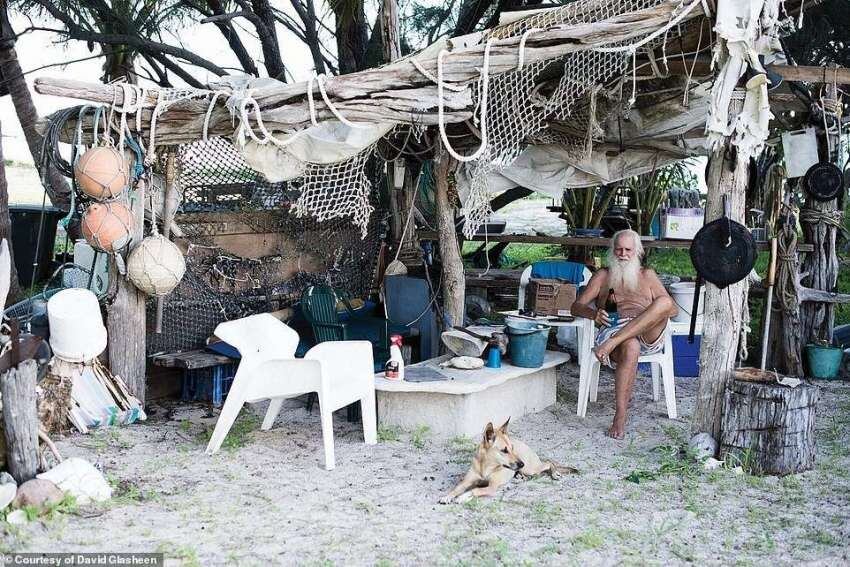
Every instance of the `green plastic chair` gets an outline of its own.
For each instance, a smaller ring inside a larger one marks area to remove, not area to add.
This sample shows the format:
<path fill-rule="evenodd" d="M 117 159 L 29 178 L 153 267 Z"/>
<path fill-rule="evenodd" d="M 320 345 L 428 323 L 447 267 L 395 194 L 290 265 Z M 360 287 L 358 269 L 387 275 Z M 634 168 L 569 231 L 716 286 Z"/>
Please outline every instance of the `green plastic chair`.
<path fill-rule="evenodd" d="M 328 285 L 314 285 L 306 289 L 301 298 L 301 306 L 305 317 L 311 325 L 317 343 L 328 341 L 359 340 L 367 340 L 372 343 L 376 370 L 382 368 L 389 356 L 388 323 L 386 319 L 357 315 L 346 296 L 341 297 Z M 348 316 L 346 320 L 342 320 L 337 309 L 340 299 L 345 307 Z"/>

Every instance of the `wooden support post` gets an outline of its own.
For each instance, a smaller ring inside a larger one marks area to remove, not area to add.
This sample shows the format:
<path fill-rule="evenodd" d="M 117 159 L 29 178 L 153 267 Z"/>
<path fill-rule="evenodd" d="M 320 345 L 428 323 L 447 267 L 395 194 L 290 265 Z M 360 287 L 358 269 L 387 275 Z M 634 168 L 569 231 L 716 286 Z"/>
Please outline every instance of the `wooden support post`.
<path fill-rule="evenodd" d="M 3 403 L 3 422 L 7 453 L 6 460 L 9 472 L 20 485 L 36 476 L 38 461 L 38 419 L 36 395 L 37 363 L 31 359 L 20 363 L 17 368 L 12 367 L 0 377 L 0 393 Z"/>
<path fill-rule="evenodd" d="M 814 246 L 814 252 L 806 255 L 803 260 L 801 270 L 809 275 L 803 279 L 804 285 L 813 289 L 831 292 L 835 290 L 839 264 L 836 249 L 837 226 L 831 223 L 837 220 L 838 205 L 836 199 L 824 202 L 807 195 L 805 204 L 801 211 L 800 220 L 805 241 Z M 800 305 L 800 319 L 802 326 L 802 345 L 821 340 L 832 341 L 834 321 L 834 307 L 833 303 L 807 302 Z M 838 136 L 833 136 L 829 144 L 833 151 L 828 152 L 827 160 L 835 163 L 839 140 Z M 829 94 L 825 102 L 835 103 L 837 95 L 834 84 L 827 89 Z M 834 117 L 840 121 L 840 113 Z M 827 76 L 832 72 L 825 69 Z M 838 105 L 839 113 L 842 106 Z"/>
<path fill-rule="evenodd" d="M 715 439 L 720 439 L 721 414 L 725 388 L 735 366 L 738 350 L 746 282 L 739 282 L 721 290 L 713 284 L 706 283 L 704 323 L 700 354 L 700 372 L 697 398 L 692 427 L 694 433 L 707 432 Z M 745 196 L 748 179 L 749 159 L 737 159 L 729 140 L 712 152 L 707 178 L 708 192 L 706 215 L 706 222 L 719 218 L 723 210 L 722 202 L 724 194 L 728 196 L 731 207 L 730 219 L 744 223 Z"/>
<path fill-rule="evenodd" d="M 146 388 L 146 295 L 140 291 L 123 275 L 119 274 L 114 256 L 110 260 L 110 281 L 116 282 L 117 289 L 113 299 L 107 310 L 108 349 L 111 374 L 121 376 L 130 391 L 144 407 Z M 132 234 L 131 249 L 142 240 L 144 223 L 144 183 L 140 182 L 130 194 L 130 208 L 135 220 Z"/>
<path fill-rule="evenodd" d="M 456 169 L 458 163 L 455 159 L 444 153 L 434 165 L 435 185 L 435 194 L 440 251 L 440 256 L 442 264 L 442 283 L 445 325 L 451 326 L 463 324 L 465 293 L 465 283 L 463 266 L 457 236 L 455 224 L 454 207 L 449 197 L 449 177 Z"/>

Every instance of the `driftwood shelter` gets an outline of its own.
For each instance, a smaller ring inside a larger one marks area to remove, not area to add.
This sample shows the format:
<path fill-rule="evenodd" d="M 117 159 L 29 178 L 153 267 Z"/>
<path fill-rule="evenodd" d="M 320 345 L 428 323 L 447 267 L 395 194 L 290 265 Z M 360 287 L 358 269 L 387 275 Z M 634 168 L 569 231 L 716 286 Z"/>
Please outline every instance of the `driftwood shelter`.
<path fill-rule="evenodd" d="M 720 217 L 727 199 L 731 220 L 744 220 L 750 161 L 764 149 L 775 113 L 810 113 L 792 94 L 766 90 L 773 77 L 831 84 L 850 82 L 850 71 L 789 67 L 776 47 L 780 26 L 798 13 L 801 2 L 698 0 L 581 0 L 557 7 L 505 15 L 495 29 L 447 40 L 376 69 L 291 84 L 239 78 L 218 82 L 207 90 L 142 88 L 125 84 L 98 84 L 42 77 L 35 82 L 37 93 L 75 98 L 104 108 L 102 113 L 80 110 L 53 115 L 55 142 L 124 144 L 130 138 L 144 150 L 145 180 L 132 188 L 137 240 L 147 225 L 179 241 L 189 267 L 179 287 L 156 307 L 121 276 L 109 310 L 110 358 L 114 373 L 122 375 L 135 396 L 144 398 L 146 354 L 156 351 L 191 347 L 221 320 L 288 307 L 307 283 L 326 280 L 366 295 L 390 257 L 417 249 L 414 226 L 437 225 L 429 233 L 439 244 L 443 314 L 449 325 L 462 323 L 465 285 L 455 222 L 456 207 L 464 218 L 463 235 L 472 237 L 491 212 L 491 203 L 511 168 L 534 169 L 535 159 L 558 165 L 559 190 L 609 184 L 688 157 L 709 155 L 706 222 Z M 811 251 L 800 268 L 792 230 L 793 201 L 776 202 L 779 257 L 775 342 L 782 345 L 772 366 L 801 376 L 800 349 L 810 338 L 831 336 L 832 304 L 850 299 L 836 294 L 836 199 L 803 208 L 800 216 Z M 699 394 L 694 429 L 719 437 L 724 392 L 737 358 L 741 321 L 749 285 L 745 280 L 723 289 L 707 283 Z M 840 134 L 842 108 L 833 89 L 819 109 L 827 121 L 825 140 Z M 431 218 L 404 219 L 413 215 L 423 177 L 430 180 L 435 212 Z M 160 332 L 144 333 L 159 311 Z"/>

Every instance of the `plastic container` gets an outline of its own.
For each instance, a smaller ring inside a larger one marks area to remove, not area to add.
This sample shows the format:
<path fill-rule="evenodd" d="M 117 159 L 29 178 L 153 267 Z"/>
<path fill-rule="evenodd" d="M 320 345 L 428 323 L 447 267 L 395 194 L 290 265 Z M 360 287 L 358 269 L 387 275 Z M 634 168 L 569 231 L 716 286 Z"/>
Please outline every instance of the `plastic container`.
<path fill-rule="evenodd" d="M 510 321 L 505 328 L 509 338 L 509 354 L 511 362 L 514 366 L 526 368 L 537 368 L 542 367 L 551 326 L 533 322 L 522 322 Z"/>
<path fill-rule="evenodd" d="M 679 312 L 671 321 L 678 322 L 690 322 L 694 296 L 695 286 L 695 282 L 678 282 L 670 285 L 668 289 L 672 298 L 677 305 Z M 700 292 L 700 297 L 697 315 L 697 325 L 701 327 L 704 312 L 705 296 L 705 287 L 701 287 Z"/>
<path fill-rule="evenodd" d="M 57 357 L 70 362 L 85 362 L 93 359 L 103 352 L 107 345 L 107 332 L 103 323 L 99 304 L 96 295 L 87 289 L 75 288 L 60 291 L 50 298 L 47 306 L 50 331 L 50 346 Z"/>
<path fill-rule="evenodd" d="M 805 346 L 806 357 L 809 370 L 809 375 L 814 378 L 823 379 L 836 379 L 840 368 L 844 351 L 838 347 L 809 344 Z"/>

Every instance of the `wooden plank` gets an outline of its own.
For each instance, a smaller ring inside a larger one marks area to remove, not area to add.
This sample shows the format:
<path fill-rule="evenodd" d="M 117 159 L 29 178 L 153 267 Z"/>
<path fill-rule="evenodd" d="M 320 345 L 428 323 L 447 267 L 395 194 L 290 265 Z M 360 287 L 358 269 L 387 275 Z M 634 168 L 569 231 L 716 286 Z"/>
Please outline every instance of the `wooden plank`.
<path fill-rule="evenodd" d="M 232 364 L 237 361 L 230 357 L 216 353 L 214 353 L 201 349 L 197 350 L 157 355 L 153 357 L 153 364 L 161 367 L 178 368 L 189 370 L 195 369 L 206 368 L 223 364 Z"/>
<path fill-rule="evenodd" d="M 565 237 L 518 234 L 493 234 L 489 235 L 476 235 L 470 240 L 480 242 L 536 243 L 591 247 L 608 247 L 610 243 L 610 238 L 580 237 Z M 690 249 L 691 240 L 658 240 L 646 240 L 642 241 L 644 248 L 650 249 Z M 433 231 L 418 231 L 418 237 L 423 240 L 437 240 L 437 234 Z M 812 245 L 801 244 L 797 246 L 799 252 L 813 252 Z M 762 251 L 769 250 L 769 242 L 757 242 L 757 250 Z"/>

